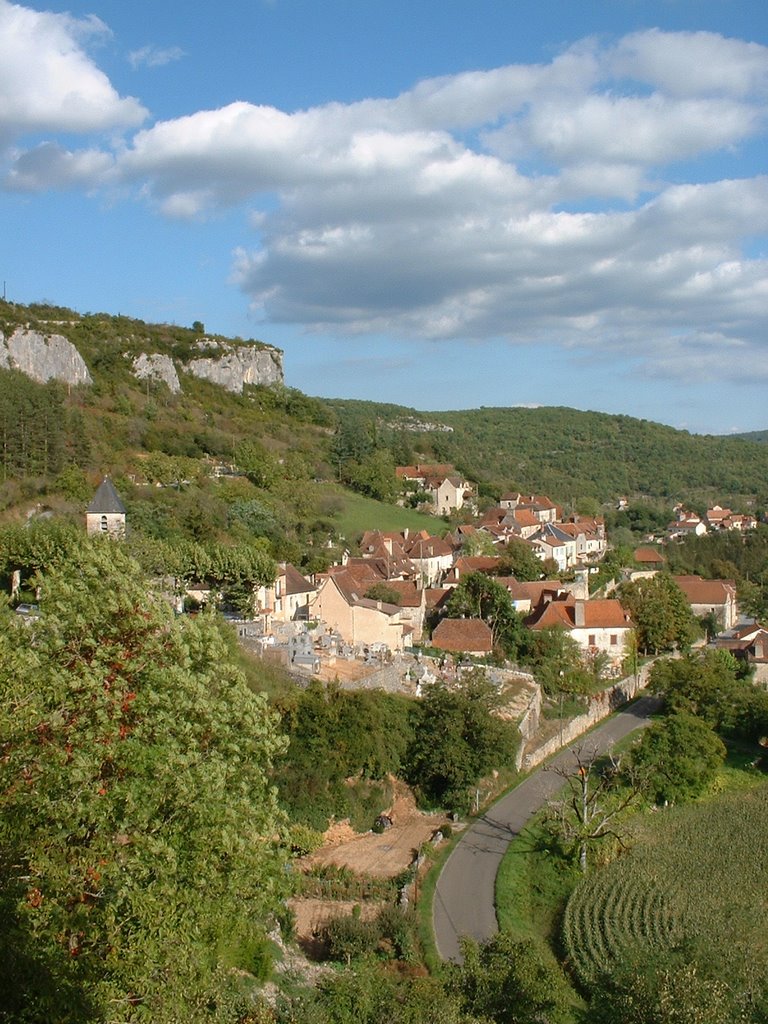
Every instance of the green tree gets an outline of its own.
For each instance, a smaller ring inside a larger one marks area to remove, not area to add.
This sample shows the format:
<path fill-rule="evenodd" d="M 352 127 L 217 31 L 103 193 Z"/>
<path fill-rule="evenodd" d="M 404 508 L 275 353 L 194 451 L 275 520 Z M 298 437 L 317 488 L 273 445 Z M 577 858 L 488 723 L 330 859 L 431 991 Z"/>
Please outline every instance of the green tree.
<path fill-rule="evenodd" d="M 649 679 L 649 688 L 654 693 L 663 695 L 666 709 L 671 713 L 682 712 L 698 716 L 709 726 L 719 731 L 726 731 L 732 728 L 739 717 L 741 708 L 751 687 L 737 676 L 738 664 L 728 651 L 707 651 L 702 654 L 690 655 L 677 659 L 661 659 L 653 665 Z"/>
<path fill-rule="evenodd" d="M 544 573 L 544 565 L 527 543 L 513 539 L 509 541 L 501 554 L 501 561 L 498 568 L 498 576 L 513 576 L 520 581 L 533 581 L 541 579 Z"/>
<path fill-rule="evenodd" d="M 439 682 L 431 685 L 418 708 L 413 740 L 406 759 L 406 778 L 428 802 L 461 811 L 469 810 L 472 796 L 471 788 L 492 769 L 512 765 L 519 738 L 516 727 L 498 716 L 499 696 L 482 671 L 476 670 L 452 687 Z"/>
<path fill-rule="evenodd" d="M 256 441 L 250 440 L 240 442 L 236 447 L 234 453 L 234 460 L 237 467 L 257 488 L 269 490 L 273 486 L 279 475 L 279 469 L 276 459 L 262 444 Z"/>
<path fill-rule="evenodd" d="M 400 605 L 401 601 L 401 596 L 397 589 L 389 585 L 384 581 L 376 583 L 369 587 L 364 596 L 371 600 L 380 601 L 394 605 Z"/>
<path fill-rule="evenodd" d="M 500 647 L 508 657 L 514 657 L 522 645 L 524 628 L 521 617 L 515 610 L 508 592 L 504 586 L 495 579 L 482 572 L 471 572 L 463 576 L 459 583 L 453 590 L 446 606 L 446 615 L 451 618 L 471 617 L 483 619 L 491 630 L 494 647 Z"/>
<path fill-rule="evenodd" d="M 283 872 L 275 838 L 281 825 L 270 779 L 272 760 L 283 747 L 264 697 L 254 696 L 229 658 L 228 646 L 212 618 L 175 619 L 169 606 L 151 593 L 137 566 L 118 544 L 92 542 L 39 576 L 41 617 L 34 623 L 8 623 L 0 632 L 0 905 L 0 1015 L 18 1021 L 235 1021 L 241 975 L 229 969 L 251 967 L 248 956 L 281 896 Z"/>
<path fill-rule="evenodd" d="M 398 492 L 399 486 L 395 472 L 395 464 L 391 453 L 385 449 L 376 449 L 364 458 L 361 462 L 348 467 L 347 474 L 350 485 L 356 490 L 367 496 L 383 502 L 394 502 Z"/>
<path fill-rule="evenodd" d="M 589 1024 L 718 1024 L 747 1024 L 750 1020 L 756 1024 L 764 1017 L 754 1017 L 736 1004 L 728 982 L 713 976 L 706 959 L 691 959 L 687 950 L 683 949 L 649 960 L 648 956 L 631 958 L 622 968 L 601 980 L 595 988 L 590 1005 Z"/>
<path fill-rule="evenodd" d="M 525 660 L 532 668 L 537 680 L 543 687 L 546 694 L 550 696 L 560 696 L 564 694 L 573 696 L 586 693 L 592 688 L 593 681 L 582 657 L 581 649 L 578 643 L 566 630 L 559 626 L 554 626 L 539 630 L 528 632 Z"/>
<path fill-rule="evenodd" d="M 479 1019 L 497 1024 L 563 1024 L 572 1020 L 572 997 L 562 970 L 548 951 L 533 939 L 515 939 L 509 932 L 501 932 L 482 946 L 469 939 L 462 944 L 463 964 L 452 968 L 448 978 L 448 989 L 457 995 L 465 1010 Z"/>
<path fill-rule="evenodd" d="M 565 781 L 564 795 L 549 807 L 548 826 L 558 845 L 574 853 L 581 871 L 587 871 L 590 852 L 612 840 L 620 846 L 623 842 L 624 828 L 622 819 L 627 808 L 645 792 L 647 785 L 647 773 L 641 764 L 632 764 L 629 769 L 624 769 L 620 759 L 613 756 L 600 757 L 596 749 L 585 744 L 572 749 L 573 763 L 563 766 L 554 764 L 544 769 L 553 772 Z"/>
<path fill-rule="evenodd" d="M 647 774 L 650 786 L 658 803 L 673 803 L 691 799 L 701 794 L 712 782 L 726 755 L 726 749 L 722 741 L 702 719 L 685 712 L 679 712 L 655 723 L 647 729 L 633 755 L 633 763 Z"/>
<path fill-rule="evenodd" d="M 636 627 L 639 650 L 646 654 L 663 653 L 675 649 L 687 649 L 699 634 L 699 626 L 683 593 L 668 573 L 660 573 L 655 576 L 621 584 L 618 592 L 620 600 L 629 613 Z"/>
<path fill-rule="evenodd" d="M 463 543 L 461 550 L 461 555 L 467 557 L 478 556 L 495 557 L 498 553 L 493 538 L 488 532 L 482 530 L 478 530 L 469 535 Z"/>

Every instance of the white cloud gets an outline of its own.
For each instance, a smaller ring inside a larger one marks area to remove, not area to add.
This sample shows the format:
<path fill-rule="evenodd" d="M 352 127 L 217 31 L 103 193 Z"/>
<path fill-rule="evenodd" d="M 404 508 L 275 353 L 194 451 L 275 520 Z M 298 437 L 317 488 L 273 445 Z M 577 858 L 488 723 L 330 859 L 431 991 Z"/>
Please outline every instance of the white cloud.
<path fill-rule="evenodd" d="M 97 182 L 102 182 L 113 166 L 113 158 L 110 154 L 93 150 L 74 153 L 68 152 L 55 143 L 45 143 L 19 156 L 6 182 L 6 187 L 13 191 L 35 192 L 50 188 L 74 188 L 80 186 L 90 188 Z"/>
<path fill-rule="evenodd" d="M 764 46 L 735 39 L 728 39 L 711 32 L 665 32 L 654 29 L 631 34 L 623 38 L 607 61 L 614 73 L 647 83 L 673 96 L 727 95 L 733 97 L 764 96 L 768 90 L 768 56 Z"/>
<path fill-rule="evenodd" d="M 128 55 L 128 61 L 134 69 L 142 66 L 153 67 L 160 67 L 179 60 L 186 55 L 180 47 L 175 46 L 166 48 L 162 48 L 151 45 L 147 45 L 137 50 L 131 51 Z"/>
<path fill-rule="evenodd" d="M 35 11 L 0 0 L 0 140 L 6 141 L 29 132 L 56 131 L 84 133 L 139 125 L 146 115 L 144 108 L 133 98 L 120 98 L 103 72 L 89 59 L 82 46 L 85 40 L 108 33 L 106 27 L 96 18 L 77 20 L 69 15 Z"/>
<path fill-rule="evenodd" d="M 610 46 L 586 39 L 546 64 L 518 65 L 423 81 L 397 97 L 327 105 L 292 113 L 243 101 L 156 123 L 108 153 L 91 144 L 71 153 L 52 142 L 16 156 L 7 184 L 20 190 L 102 183 L 129 186 L 166 216 L 191 219 L 243 203 L 258 207 L 243 214 L 255 237 L 251 252 L 241 247 L 235 259 L 235 278 L 267 319 L 340 335 L 389 335 L 557 344 L 604 357 L 630 358 L 646 372 L 682 373 L 698 347 L 704 353 L 696 365 L 697 374 L 734 372 L 734 356 L 759 368 L 765 364 L 767 264 L 745 254 L 745 239 L 768 232 L 768 179 L 745 175 L 717 181 L 710 155 L 730 155 L 764 133 L 768 48 L 713 33 L 635 33 Z M 31 86 L 5 121 L 27 131 L 45 126 L 86 134 L 137 121 L 144 112 L 134 100 L 121 100 L 80 48 L 72 19 L 26 12 L 0 0 L 0 10 L 27 45 L 28 59 L 64 68 L 83 100 L 64 113 L 44 78 L 36 121 Z M 0 101 L 3 77 L 19 87 L 19 69 L 0 71 Z M 137 61 L 152 59 L 150 50 L 133 55 Z"/>

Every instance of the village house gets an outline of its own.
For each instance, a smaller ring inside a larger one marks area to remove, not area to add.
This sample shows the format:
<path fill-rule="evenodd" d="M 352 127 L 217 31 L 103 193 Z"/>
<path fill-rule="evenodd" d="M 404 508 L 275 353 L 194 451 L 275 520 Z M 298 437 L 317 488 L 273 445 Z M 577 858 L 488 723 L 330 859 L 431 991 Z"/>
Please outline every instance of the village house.
<path fill-rule="evenodd" d="M 607 549 L 607 542 L 605 534 L 604 519 L 590 517 L 572 516 L 567 521 L 557 524 L 557 528 L 562 532 L 572 537 L 576 543 L 576 558 L 579 563 L 599 561 L 603 558 Z"/>
<path fill-rule="evenodd" d="M 755 684 L 764 688 L 768 687 L 768 630 L 758 624 L 754 623 L 730 631 L 725 635 L 718 636 L 714 642 L 714 648 L 727 651 L 740 661 L 746 662 L 753 671 L 752 679 Z"/>
<path fill-rule="evenodd" d="M 730 509 L 715 505 L 705 513 L 705 521 L 710 531 L 733 530 L 744 532 L 756 528 L 758 522 L 754 516 L 734 513 Z"/>
<path fill-rule="evenodd" d="M 390 651 L 398 652 L 411 645 L 413 629 L 408 620 L 408 616 L 399 605 L 367 598 L 364 595 L 368 587 L 358 574 L 344 567 L 337 567 L 337 570 L 318 578 L 318 589 L 310 604 L 310 615 L 323 623 L 331 632 L 336 633 L 347 643 L 354 647 L 369 646 L 373 644 L 384 644 Z"/>
<path fill-rule="evenodd" d="M 548 600 L 554 600 L 565 596 L 568 592 L 558 580 L 519 581 L 512 577 L 500 577 L 496 579 L 506 589 L 511 599 L 514 610 L 525 617 Z"/>
<path fill-rule="evenodd" d="M 545 495 L 524 495 L 518 492 L 511 492 L 502 496 L 499 502 L 500 507 L 507 510 L 522 511 L 530 511 L 539 524 L 554 523 L 562 519 L 561 509 Z"/>
<path fill-rule="evenodd" d="M 557 564 L 558 571 L 564 573 L 578 564 L 577 543 L 575 538 L 553 523 L 546 523 L 530 541 L 537 556 L 543 561 L 551 559 Z"/>
<path fill-rule="evenodd" d="M 633 558 L 639 572 L 643 572 L 649 574 L 653 574 L 664 569 L 666 563 L 666 559 L 663 553 L 653 547 L 647 546 L 642 546 L 634 550 Z"/>
<path fill-rule="evenodd" d="M 88 535 L 104 535 L 115 538 L 124 537 L 126 529 L 126 509 L 111 480 L 105 476 L 86 510 L 86 531 Z"/>
<path fill-rule="evenodd" d="M 442 584 L 447 587 L 455 587 L 467 573 L 481 572 L 491 576 L 495 575 L 502 558 L 498 556 L 459 556 L 445 576 Z"/>
<path fill-rule="evenodd" d="M 407 544 L 407 556 L 413 565 L 416 576 L 422 587 L 433 587 L 442 583 L 443 578 L 453 565 L 454 559 L 454 549 L 449 543 L 438 537 L 420 534 L 412 542 Z"/>
<path fill-rule="evenodd" d="M 434 512 L 438 515 L 447 515 L 462 508 L 466 502 L 473 498 L 474 492 L 472 485 L 449 464 L 437 465 L 396 466 L 396 476 L 403 483 L 411 484 L 428 494 Z"/>
<path fill-rule="evenodd" d="M 276 577 L 272 584 L 259 586 L 255 592 L 255 600 L 258 616 L 263 617 L 265 632 L 269 631 L 273 622 L 306 621 L 309 617 L 309 607 L 316 590 L 315 585 L 309 581 L 290 563 L 280 563 L 277 567 Z"/>
<path fill-rule="evenodd" d="M 456 619 L 446 618 L 441 620 L 433 632 L 431 642 L 433 647 L 451 653 L 462 653 L 478 656 L 488 655 L 493 651 L 492 633 L 490 627 L 481 619 L 464 618 Z"/>
<path fill-rule="evenodd" d="M 506 511 L 499 525 L 506 528 L 510 535 L 523 540 L 528 540 L 541 529 L 541 521 L 530 508 L 517 508 Z"/>
<path fill-rule="evenodd" d="M 627 653 L 629 640 L 635 627 L 620 601 L 613 599 L 590 600 L 576 599 L 571 594 L 550 600 L 545 596 L 543 601 L 526 620 L 526 625 L 533 630 L 540 630 L 550 627 L 563 628 L 577 642 L 584 655 L 593 656 L 598 653 L 606 654 L 613 669 L 617 671 Z"/>
<path fill-rule="evenodd" d="M 381 566 L 380 570 L 386 579 L 404 579 L 413 577 L 416 571 L 414 564 L 408 557 L 405 550 L 405 543 L 410 534 L 407 529 L 401 533 L 374 531 L 365 531 L 359 545 L 362 558 L 370 561 L 375 560 L 379 562 Z M 347 556 L 347 562 L 352 560 Z"/>
<path fill-rule="evenodd" d="M 424 637 L 424 627 L 428 604 L 427 599 L 429 591 L 421 587 L 417 581 L 411 580 L 388 581 L 387 586 L 398 595 L 397 603 L 400 607 L 402 620 L 409 625 L 412 631 L 412 640 L 419 643 Z"/>
<path fill-rule="evenodd" d="M 707 533 L 707 525 L 702 518 L 695 513 L 686 510 L 678 504 L 675 508 L 675 519 L 667 526 L 667 537 L 671 540 L 683 538 L 690 535 L 701 536 Z"/>
<path fill-rule="evenodd" d="M 736 586 L 734 580 L 706 580 L 697 575 L 673 576 L 674 581 L 681 589 L 695 616 L 702 617 L 713 615 L 723 630 L 730 630 L 736 624 L 738 616 Z"/>

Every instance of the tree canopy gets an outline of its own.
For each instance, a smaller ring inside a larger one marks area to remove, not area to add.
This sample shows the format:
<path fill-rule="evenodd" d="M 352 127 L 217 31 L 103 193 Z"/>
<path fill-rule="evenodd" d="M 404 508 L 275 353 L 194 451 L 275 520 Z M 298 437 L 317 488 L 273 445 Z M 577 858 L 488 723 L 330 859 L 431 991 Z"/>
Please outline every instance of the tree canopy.
<path fill-rule="evenodd" d="M 22 623 L 9 616 L 0 633 L 0 935 L 0 1012 L 20 1021 L 235 1021 L 241 981 L 234 968 L 246 969 L 281 894 L 283 873 L 276 841 L 281 825 L 270 777 L 272 760 L 284 747 L 264 698 L 249 691 L 212 616 L 176 620 L 168 604 L 152 595 L 139 570 L 119 545 L 99 538 L 39 576 L 40 618 Z"/>
<path fill-rule="evenodd" d="M 695 617 L 680 588 L 668 573 L 660 573 L 655 576 L 624 583 L 619 587 L 619 596 L 636 627 L 638 649 L 645 654 L 665 653 L 674 649 L 688 649 L 700 631 Z"/>

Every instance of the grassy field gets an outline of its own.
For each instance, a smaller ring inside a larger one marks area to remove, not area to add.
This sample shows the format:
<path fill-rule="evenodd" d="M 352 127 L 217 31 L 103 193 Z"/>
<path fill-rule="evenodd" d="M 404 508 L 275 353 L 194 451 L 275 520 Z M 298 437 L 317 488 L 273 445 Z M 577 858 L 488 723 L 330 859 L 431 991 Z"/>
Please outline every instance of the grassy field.
<path fill-rule="evenodd" d="M 442 535 L 449 529 L 449 525 L 439 517 L 425 515 L 414 510 L 384 503 L 347 491 L 335 485 L 329 484 L 324 499 L 325 505 L 329 508 L 333 522 L 339 532 L 349 543 L 354 542 L 365 530 L 378 529 L 384 531 L 401 531 L 407 528 L 414 531 L 426 530 L 433 535 Z"/>

